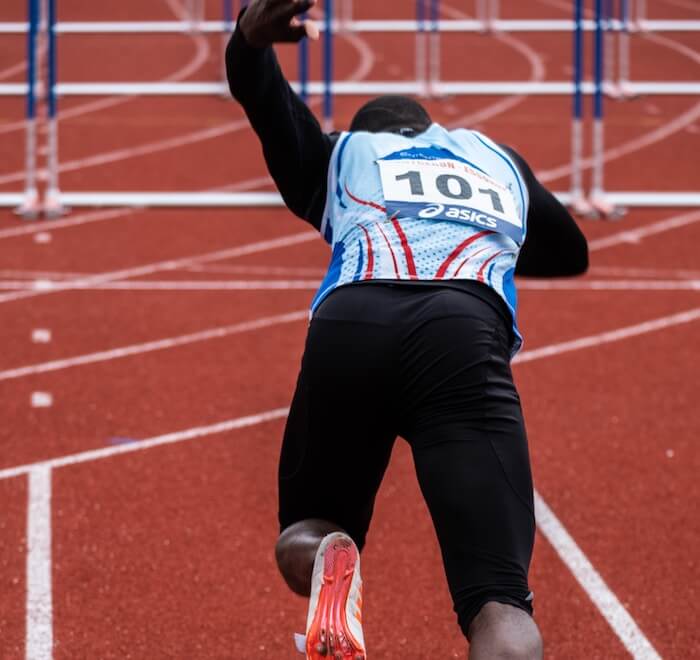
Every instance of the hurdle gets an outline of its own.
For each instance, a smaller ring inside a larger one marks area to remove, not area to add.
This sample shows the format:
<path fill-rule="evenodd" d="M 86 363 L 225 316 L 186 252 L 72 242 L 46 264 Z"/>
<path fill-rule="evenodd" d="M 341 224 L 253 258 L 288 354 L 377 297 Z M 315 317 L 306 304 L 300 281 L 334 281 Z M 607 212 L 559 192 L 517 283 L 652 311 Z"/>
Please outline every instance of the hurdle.
<path fill-rule="evenodd" d="M 442 20 L 439 16 L 439 1 L 435 0 L 426 8 L 426 0 L 416 0 L 416 20 L 365 21 L 334 15 L 332 0 L 327 0 L 327 10 L 321 25 L 323 64 L 321 80 L 309 80 L 309 68 L 308 44 L 304 43 L 299 52 L 299 80 L 290 83 L 307 101 L 310 96 L 322 96 L 324 129 L 332 130 L 334 95 L 420 94 L 441 95 L 578 95 L 581 105 L 584 98 L 591 97 L 595 105 L 600 87 L 595 81 L 576 80 L 535 82 L 507 81 L 483 82 L 460 81 L 450 82 L 440 80 L 439 46 L 441 33 L 481 33 L 484 22 L 476 20 Z M 412 32 L 416 37 L 416 60 L 417 76 L 415 81 L 382 81 L 362 82 L 333 80 L 334 35 L 345 30 L 370 33 L 379 31 Z M 89 83 L 60 82 L 55 79 L 56 35 L 90 33 L 187 33 L 187 21 L 136 23 L 84 23 L 56 22 L 54 8 L 52 60 L 54 73 L 50 83 L 50 114 L 55 125 L 57 100 L 61 97 L 104 94 L 156 96 L 171 95 L 212 95 L 226 93 L 224 81 L 169 83 L 130 82 L 116 83 Z M 52 213 L 64 208 L 62 204 L 73 206 L 149 205 L 162 206 L 184 205 L 210 207 L 265 206 L 282 204 L 279 197 L 269 193 L 168 192 L 100 192 L 60 191 L 58 184 L 58 138 L 55 126 L 48 137 L 54 153 L 49 160 L 48 211 Z M 492 23 L 498 31 L 574 32 L 577 27 L 581 34 L 599 29 L 601 22 L 594 20 L 510 20 L 498 18 Z M 700 193 L 640 193 L 624 192 L 605 192 L 605 202 L 630 206 L 700 204 Z M 629 81 L 629 91 L 635 94 L 673 94 L 700 95 L 700 83 L 692 81 Z M 700 21 L 645 21 L 645 30 L 680 32 L 700 32 Z M 224 9 L 222 21 L 203 21 L 200 30 L 227 34 L 236 27 L 234 17 Z M 29 118 L 29 96 L 36 97 L 29 82 L 22 85 L 0 86 L 0 95 L 28 94 L 27 113 Z M 583 187 L 575 185 L 573 173 L 571 190 L 559 195 L 562 200 L 574 201 L 583 197 Z M 602 150 L 593 191 L 600 202 L 603 191 Z M 601 103 L 600 129 L 595 148 L 603 146 L 603 120 Z M 578 169 L 582 166 L 582 129 L 579 128 Z M 33 39 L 30 20 L 19 32 L 27 32 L 28 40 Z M 14 30 L 17 24 L 0 25 L 0 33 Z M 577 162 L 573 157 L 576 129 L 572 129 L 572 163 Z M 0 196 L 0 204 L 8 204 L 7 199 Z M 620 20 L 612 24 L 622 26 L 626 21 Z M 26 126 L 31 134 L 31 121 Z"/>
<path fill-rule="evenodd" d="M 23 196 L 18 200 L 12 195 L 5 195 L 0 198 L 0 203 L 5 203 L 12 206 L 19 205 L 14 212 L 26 219 L 31 220 L 37 219 L 40 210 L 37 183 L 36 152 L 37 140 L 36 103 L 37 59 L 38 28 L 40 19 L 40 0 L 28 0 L 28 24 L 26 48 L 27 58 L 26 111 L 25 146 L 25 188 Z"/>

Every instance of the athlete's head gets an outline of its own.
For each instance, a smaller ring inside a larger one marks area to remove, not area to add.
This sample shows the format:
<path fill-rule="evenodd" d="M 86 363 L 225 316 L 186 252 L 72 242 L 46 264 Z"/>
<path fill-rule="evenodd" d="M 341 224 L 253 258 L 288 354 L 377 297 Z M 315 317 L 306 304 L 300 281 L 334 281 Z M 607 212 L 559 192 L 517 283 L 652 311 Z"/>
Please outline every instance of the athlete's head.
<path fill-rule="evenodd" d="M 419 134 L 428 129 L 432 122 L 428 113 L 422 105 L 410 97 L 402 96 L 387 95 L 378 97 L 368 102 L 359 109 L 352 120 L 350 128 L 351 131 L 365 131 L 374 133 L 385 132 L 413 134 Z"/>

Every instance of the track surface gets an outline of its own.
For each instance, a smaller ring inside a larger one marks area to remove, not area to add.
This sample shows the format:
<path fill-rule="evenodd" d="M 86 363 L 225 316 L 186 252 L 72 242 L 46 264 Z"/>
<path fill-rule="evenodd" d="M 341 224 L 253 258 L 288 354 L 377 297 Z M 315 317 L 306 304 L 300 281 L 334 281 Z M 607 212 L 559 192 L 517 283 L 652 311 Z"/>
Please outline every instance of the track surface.
<path fill-rule="evenodd" d="M 283 211 L 110 210 L 77 212 L 55 223 L 19 224 L 9 212 L 0 213 L 0 322 L 5 350 L 0 360 L 1 470 L 92 450 L 131 448 L 132 452 L 52 469 L 50 504 L 54 654 L 56 658 L 293 658 L 291 633 L 303 627 L 305 603 L 287 593 L 274 567 L 277 451 L 306 333 L 304 315 L 329 255 L 310 229 Z M 665 659 L 700 655 L 697 597 L 700 492 L 697 406 L 700 210 L 634 211 L 620 223 L 584 223 L 591 242 L 592 269 L 586 277 L 567 282 L 521 281 L 521 322 L 528 344 L 516 374 L 526 413 L 537 489 L 654 648 Z M 61 184 L 65 190 L 271 189 L 259 148 L 238 107 L 221 99 L 70 99 L 61 103 Z M 366 635 L 373 658 L 464 658 L 464 644 L 452 615 L 436 544 L 405 445 L 399 444 L 380 496 L 363 563 L 366 591 Z M 611 189 L 699 189 L 700 105 L 692 98 L 650 98 L 609 104 L 607 180 Z M 184 35 L 169 37 L 64 37 L 60 53 L 61 80 L 213 79 L 220 74 L 220 39 Z M 567 188 L 569 100 L 468 98 L 429 102 L 435 120 L 448 125 L 470 125 L 518 148 L 553 189 Z M 630 654 L 549 541 L 539 534 L 531 577 L 549 658 L 623 658 Z M 445 38 L 442 68 L 447 79 L 562 79 L 569 75 L 569 42 L 565 36 L 499 35 Z M 5 474 L 0 482 L 0 659 L 24 658 L 26 641 L 28 476 Z M 338 77 L 409 79 L 414 75 L 411 37 L 369 35 L 338 40 Z M 636 79 L 698 79 L 700 46 L 695 35 L 635 37 L 632 68 Z M 59 10 L 61 20 L 161 20 L 182 13 L 178 1 L 93 3 L 64 0 Z M 0 98 L 0 193 L 22 187 L 22 103 Z M 223 432 L 201 429 L 189 440 L 148 449 L 138 441 L 267 412 L 275 414 Z M 505 17 L 566 17 L 568 4 L 552 0 L 524 3 L 503 1 Z M 0 39 L 0 79 L 22 80 L 22 39 Z M 700 18 L 693 2 L 662 0 L 652 4 L 652 17 Z M 359 16 L 409 18 L 408 3 L 372 3 Z M 450 1 L 442 9 L 449 18 L 473 14 L 473 3 Z M 22 20 L 24 3 L 13 0 L 0 9 L 0 20 Z M 338 99 L 337 123 L 346 127 L 358 101 Z M 30 402 L 36 392 L 51 393 L 54 405 L 34 408 Z M 281 49 L 284 65 L 293 77 L 294 50 Z M 31 341 L 35 329 L 51 329 L 51 342 Z M 593 336 L 585 348 L 561 344 Z M 637 330 L 612 336 L 604 334 L 633 325 Z M 208 2 L 208 16 L 216 17 L 217 3 Z M 559 345 L 544 357 L 536 349 Z M 653 329 L 639 324 L 663 318 Z"/>

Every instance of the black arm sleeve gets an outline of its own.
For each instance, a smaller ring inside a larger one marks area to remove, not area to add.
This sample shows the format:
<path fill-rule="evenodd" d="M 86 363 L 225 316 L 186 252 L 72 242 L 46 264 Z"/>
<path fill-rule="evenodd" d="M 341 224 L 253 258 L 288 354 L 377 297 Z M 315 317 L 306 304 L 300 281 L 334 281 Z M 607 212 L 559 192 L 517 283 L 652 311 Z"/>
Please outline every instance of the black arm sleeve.
<path fill-rule="evenodd" d="M 525 276 L 542 277 L 554 277 L 578 275 L 585 272 L 588 267 L 588 249 L 586 239 L 574 220 L 563 205 L 538 181 L 528 164 L 519 154 L 509 147 L 502 145 L 515 161 L 527 184 L 530 200 L 529 210 L 527 218 L 527 235 L 519 256 L 516 268 L 516 274 Z"/>
<path fill-rule="evenodd" d="M 243 107 L 250 122 L 261 142 L 268 169 L 289 210 L 320 229 L 327 188 L 327 169 L 336 137 L 323 133 L 316 119 L 306 105 L 293 91 L 284 77 L 272 47 L 257 49 L 247 43 L 238 27 L 229 41 L 226 51 L 226 71 L 231 94 Z"/>

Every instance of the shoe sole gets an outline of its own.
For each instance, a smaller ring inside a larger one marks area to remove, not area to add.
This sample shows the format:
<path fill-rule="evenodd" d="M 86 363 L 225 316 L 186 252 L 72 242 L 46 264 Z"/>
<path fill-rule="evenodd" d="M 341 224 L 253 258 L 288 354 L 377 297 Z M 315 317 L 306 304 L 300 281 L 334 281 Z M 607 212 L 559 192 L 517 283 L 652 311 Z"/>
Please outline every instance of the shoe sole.
<path fill-rule="evenodd" d="M 348 628 L 345 617 L 347 601 L 358 557 L 357 549 L 352 542 L 340 539 L 329 544 L 325 551 L 322 584 L 314 618 L 307 634 L 306 653 L 307 660 L 366 660 L 365 652 L 351 634 Z"/>

